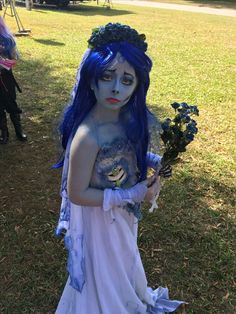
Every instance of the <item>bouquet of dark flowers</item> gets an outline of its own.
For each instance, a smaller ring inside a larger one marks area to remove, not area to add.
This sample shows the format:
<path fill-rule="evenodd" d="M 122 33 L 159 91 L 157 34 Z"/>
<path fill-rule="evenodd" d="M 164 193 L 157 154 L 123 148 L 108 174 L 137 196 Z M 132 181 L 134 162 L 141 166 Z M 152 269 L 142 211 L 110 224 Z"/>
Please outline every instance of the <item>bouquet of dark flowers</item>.
<path fill-rule="evenodd" d="M 194 139 L 195 134 L 198 132 L 197 123 L 194 119 L 191 118 L 192 115 L 199 115 L 199 111 L 197 106 L 192 106 L 185 103 L 179 103 L 175 102 L 170 105 L 175 109 L 176 114 L 174 119 L 167 118 L 161 125 L 162 130 L 161 137 L 164 144 L 164 153 L 161 161 L 162 167 L 168 165 L 176 164 L 177 160 L 178 154 L 186 151 L 186 146 L 191 143 Z"/>
<path fill-rule="evenodd" d="M 186 151 L 186 146 L 191 143 L 194 139 L 195 134 L 198 132 L 197 123 L 192 117 L 194 115 L 199 115 L 199 111 L 197 106 L 188 105 L 186 102 L 180 103 L 175 102 L 170 105 L 175 110 L 176 114 L 173 119 L 167 118 L 161 125 L 161 134 L 160 136 L 164 144 L 164 152 L 162 157 L 160 166 L 162 169 L 170 165 L 176 164 L 179 160 L 178 158 L 179 154 Z M 156 201 L 159 195 L 159 192 L 152 202 L 152 207 L 148 210 L 151 212 L 158 207 Z"/>

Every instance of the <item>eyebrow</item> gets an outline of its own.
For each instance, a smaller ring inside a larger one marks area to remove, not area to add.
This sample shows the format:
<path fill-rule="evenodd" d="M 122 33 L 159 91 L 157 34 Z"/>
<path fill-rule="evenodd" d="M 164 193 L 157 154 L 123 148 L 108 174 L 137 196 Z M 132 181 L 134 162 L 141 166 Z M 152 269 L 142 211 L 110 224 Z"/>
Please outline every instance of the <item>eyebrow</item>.
<path fill-rule="evenodd" d="M 114 73 L 117 69 L 106 69 L 108 70 L 104 70 L 106 71 Z M 129 75 L 133 77 L 134 77 L 134 75 L 130 73 L 126 72 L 124 72 L 125 75 Z"/>
<path fill-rule="evenodd" d="M 126 72 L 124 72 L 124 74 L 129 75 L 133 77 L 134 77 L 134 75 L 130 73 Z"/>

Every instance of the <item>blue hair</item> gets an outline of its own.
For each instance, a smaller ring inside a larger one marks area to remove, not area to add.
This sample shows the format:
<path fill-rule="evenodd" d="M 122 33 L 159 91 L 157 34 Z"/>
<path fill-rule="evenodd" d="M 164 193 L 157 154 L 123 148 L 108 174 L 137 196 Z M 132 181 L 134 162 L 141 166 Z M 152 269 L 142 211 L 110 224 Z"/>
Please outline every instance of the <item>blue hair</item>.
<path fill-rule="evenodd" d="M 152 62 L 148 56 L 141 50 L 126 42 L 114 42 L 91 51 L 87 58 L 82 63 L 79 82 L 72 102 L 66 109 L 61 123 L 59 129 L 61 134 L 62 146 L 65 150 L 70 136 L 73 137 L 78 127 L 96 103 L 96 99 L 94 93 L 89 86 L 93 80 L 97 84 L 100 77 L 119 52 L 124 58 L 134 69 L 138 80 L 138 84 L 132 96 L 126 105 L 120 110 L 120 120 L 123 124 L 126 132 L 127 138 L 131 141 L 135 148 L 138 168 L 140 172 L 140 181 L 145 179 L 147 174 L 146 156 L 149 140 L 148 124 L 147 119 L 146 95 L 150 82 L 149 73 L 152 66 Z M 54 165 L 59 168 L 63 162 Z"/>
<path fill-rule="evenodd" d="M 5 47 L 4 48 L 3 53 L 8 57 L 10 57 L 10 53 L 12 49 L 16 46 L 15 40 L 13 36 L 8 28 L 5 23 L 3 18 L 1 16 L 0 18 L 0 44 Z"/>

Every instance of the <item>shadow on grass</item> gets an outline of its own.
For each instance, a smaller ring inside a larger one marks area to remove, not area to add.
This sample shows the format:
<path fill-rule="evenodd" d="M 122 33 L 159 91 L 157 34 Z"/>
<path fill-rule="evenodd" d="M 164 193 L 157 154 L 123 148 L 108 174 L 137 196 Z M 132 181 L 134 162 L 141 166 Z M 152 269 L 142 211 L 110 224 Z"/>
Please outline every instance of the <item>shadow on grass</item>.
<path fill-rule="evenodd" d="M 60 272 L 64 274 L 63 248 L 59 241 L 54 238 L 54 230 L 56 223 L 59 205 L 60 171 L 50 170 L 51 165 L 58 159 L 52 132 L 60 111 L 59 104 L 63 107 L 65 101 L 60 98 L 65 91 L 69 94 L 70 89 L 66 84 L 63 77 L 53 77 L 51 68 L 44 62 L 29 60 L 22 60 L 18 65 L 15 76 L 22 88 L 24 94 L 18 95 L 18 101 L 24 112 L 22 119 L 24 129 L 28 136 L 28 142 L 22 143 L 16 140 L 12 127 L 9 121 L 10 133 L 10 144 L 0 147 L 0 169 L 1 173 L 0 188 L 0 202 L 1 214 L 0 219 L 1 227 L 4 232 L 1 238 L 1 269 L 4 277 L 1 281 L 1 290 L 4 294 L 4 298 L 1 298 L 1 308 L 4 313 L 53 313 L 60 293 L 58 289 L 63 282 Z"/>
<path fill-rule="evenodd" d="M 51 11 L 55 11 L 58 13 L 65 13 L 79 15 L 83 14 L 85 16 L 101 15 L 108 16 L 115 16 L 131 14 L 134 12 L 127 10 L 123 10 L 114 8 L 110 9 L 104 6 L 98 6 L 90 5 L 86 3 L 82 3 L 84 4 L 71 4 L 67 7 L 63 8 L 59 8 L 55 6 L 49 5 L 40 5 L 34 4 L 34 11 L 40 12 L 41 13 L 45 13 L 49 10 Z M 25 4 L 19 3 L 17 5 L 22 7 Z"/>
<path fill-rule="evenodd" d="M 60 10 L 59 12 L 67 13 L 72 14 L 81 14 L 81 13 L 85 16 L 101 15 L 108 16 L 115 16 L 131 14 L 134 12 L 127 10 L 115 9 L 117 8 L 107 9 L 106 7 L 100 6 L 93 6 L 86 4 L 82 4 L 80 5 L 71 5 L 66 8 Z"/>
<path fill-rule="evenodd" d="M 186 0 L 186 2 L 188 2 L 196 4 L 199 6 L 206 7 L 220 8 L 224 9 L 225 8 L 232 9 L 236 9 L 236 5 L 235 0 L 229 0 L 225 1 L 217 0 Z"/>
<path fill-rule="evenodd" d="M 44 45 L 57 46 L 64 46 L 65 44 L 66 43 L 59 42 L 52 39 L 51 40 L 47 39 L 37 39 L 33 38 L 33 40 L 39 43 Z"/>
<path fill-rule="evenodd" d="M 23 89 L 23 94 L 19 99 L 24 110 L 23 123 L 29 139 L 26 144 L 15 141 L 12 128 L 10 132 L 10 144 L 0 147 L 0 169 L 1 173 L 0 188 L 1 227 L 2 231 L 1 244 L 1 269 L 4 276 L 1 283 L 4 296 L 1 307 L 4 313 L 53 313 L 66 280 L 66 254 L 61 240 L 54 237 L 54 231 L 58 217 L 59 203 L 60 171 L 50 169 L 57 156 L 52 130 L 65 102 L 63 95 L 69 95 L 70 88 L 64 76 L 56 77 L 52 74 L 52 68 L 42 61 L 27 60 L 18 65 L 16 76 Z M 164 185 L 159 202 L 159 208 L 154 214 L 144 214 L 144 218 L 140 223 L 140 234 L 139 241 L 144 264 L 150 285 L 167 285 L 171 292 L 171 297 L 182 298 L 191 304 L 189 313 L 233 313 L 235 308 L 233 301 L 233 291 L 235 264 L 235 224 L 230 212 L 234 206 L 233 199 L 235 192 L 232 187 L 215 180 L 203 171 L 194 172 L 194 166 L 185 164 L 177 167 L 173 177 Z M 166 115 L 159 109 L 156 113 Z"/>
<path fill-rule="evenodd" d="M 188 174 L 183 170 L 175 169 L 173 178 L 166 182 L 161 193 L 158 210 L 152 214 L 146 214 L 140 225 L 140 236 L 139 241 L 143 258 L 149 281 L 153 285 L 167 285 L 176 298 L 183 295 L 185 301 L 190 303 L 188 313 L 233 313 L 235 308 L 235 297 L 234 292 L 235 286 L 234 279 L 236 275 L 236 261 L 235 257 L 236 245 L 236 227 L 234 215 L 236 189 L 211 178 L 203 172 Z M 202 304 L 201 299 L 209 300 Z"/>

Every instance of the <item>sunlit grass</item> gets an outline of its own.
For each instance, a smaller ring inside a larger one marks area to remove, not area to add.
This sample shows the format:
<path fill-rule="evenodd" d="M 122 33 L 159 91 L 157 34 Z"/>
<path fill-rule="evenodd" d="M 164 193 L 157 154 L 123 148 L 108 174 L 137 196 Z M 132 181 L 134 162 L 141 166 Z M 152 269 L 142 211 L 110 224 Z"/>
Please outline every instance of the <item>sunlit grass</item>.
<path fill-rule="evenodd" d="M 236 171 L 235 124 L 235 64 L 236 22 L 234 18 L 174 11 L 116 5 L 114 9 L 108 10 L 92 3 L 79 5 L 66 11 L 35 9 L 30 12 L 21 7 L 17 9 L 25 28 L 31 28 L 30 36 L 17 38 L 21 58 L 15 70 L 15 75 L 23 90 L 23 94 L 17 96 L 24 111 L 23 120 L 29 139 L 27 144 L 16 142 L 11 128 L 10 144 L 0 147 L 1 182 L 0 186 L 1 204 L 2 244 L 1 269 L 4 276 L 2 281 L 1 298 L 3 313 L 53 313 L 66 279 L 65 262 L 66 255 L 61 241 L 54 238 L 54 229 L 56 224 L 60 200 L 59 195 L 60 171 L 51 170 L 50 166 L 57 160 L 58 153 L 54 129 L 74 83 L 77 67 L 86 48 L 86 42 L 92 28 L 110 21 L 130 24 L 146 35 L 153 64 L 148 101 L 151 109 L 162 118 L 173 114 L 169 104 L 174 101 L 183 101 L 198 105 L 201 114 L 198 120 L 199 134 L 183 158 L 183 162 L 175 167 L 173 178 L 164 184 L 159 203 L 159 209 L 152 215 L 144 213 L 144 218 L 140 225 L 139 243 L 150 286 L 167 285 L 173 298 L 182 298 L 190 303 L 186 313 L 221 313 L 234 314 L 236 306 L 235 277 L 236 244 L 235 209 L 235 175 Z M 7 21 L 12 30 L 17 30 L 14 18 L 7 17 Z"/>
<path fill-rule="evenodd" d="M 223 1 L 221 0 L 147 0 L 147 1 L 164 3 L 179 4 L 184 5 L 188 5 L 204 7 L 221 8 L 229 8 L 236 9 L 236 5 L 234 0 Z"/>

